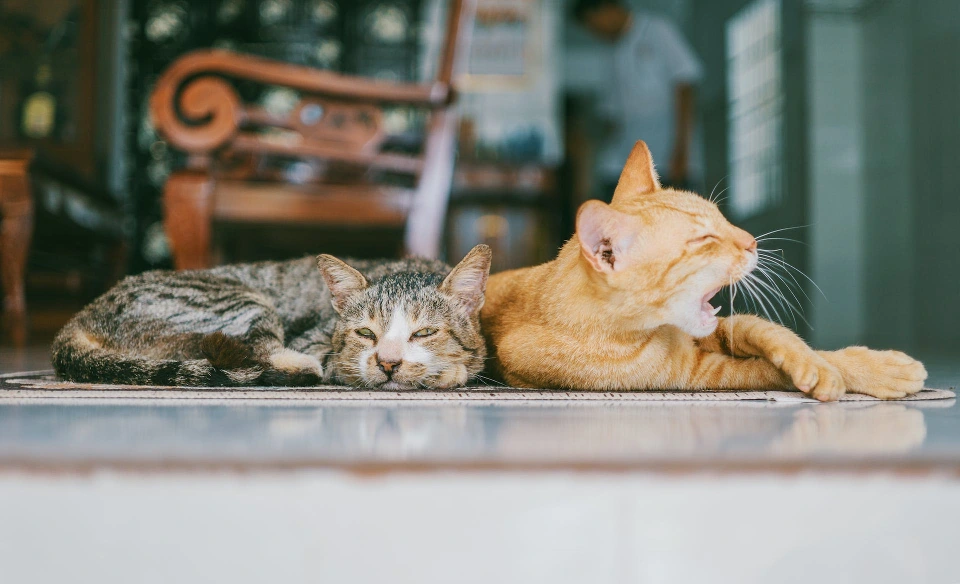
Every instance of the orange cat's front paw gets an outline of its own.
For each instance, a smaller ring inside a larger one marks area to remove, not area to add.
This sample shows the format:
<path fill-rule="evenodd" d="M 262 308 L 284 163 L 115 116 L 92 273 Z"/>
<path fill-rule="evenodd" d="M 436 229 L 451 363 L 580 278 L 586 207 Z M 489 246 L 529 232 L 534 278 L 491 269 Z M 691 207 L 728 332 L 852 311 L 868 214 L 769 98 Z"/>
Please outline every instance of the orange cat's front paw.
<path fill-rule="evenodd" d="M 794 354 L 776 355 L 770 360 L 787 374 L 796 388 L 820 401 L 835 401 L 844 395 L 846 388 L 842 375 L 834 366 L 816 352 L 810 350 Z"/>
<path fill-rule="evenodd" d="M 839 369 L 849 391 L 884 399 L 896 399 L 917 393 L 922 389 L 928 373 L 922 363 L 899 351 L 876 351 L 861 347 L 850 347 L 837 351 L 822 353 L 824 357 Z"/>

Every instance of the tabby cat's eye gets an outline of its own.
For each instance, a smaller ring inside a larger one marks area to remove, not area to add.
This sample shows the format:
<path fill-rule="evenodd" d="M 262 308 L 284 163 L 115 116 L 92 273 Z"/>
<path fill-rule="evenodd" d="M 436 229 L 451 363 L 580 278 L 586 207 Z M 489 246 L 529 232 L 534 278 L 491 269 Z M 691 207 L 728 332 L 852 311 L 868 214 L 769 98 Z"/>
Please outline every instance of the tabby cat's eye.
<path fill-rule="evenodd" d="M 368 328 L 362 328 L 355 331 L 359 336 L 369 339 L 376 340 L 376 335 L 372 330 Z"/>
<path fill-rule="evenodd" d="M 433 328 L 423 328 L 413 333 L 412 338 L 422 338 L 431 336 L 437 333 L 437 329 Z"/>

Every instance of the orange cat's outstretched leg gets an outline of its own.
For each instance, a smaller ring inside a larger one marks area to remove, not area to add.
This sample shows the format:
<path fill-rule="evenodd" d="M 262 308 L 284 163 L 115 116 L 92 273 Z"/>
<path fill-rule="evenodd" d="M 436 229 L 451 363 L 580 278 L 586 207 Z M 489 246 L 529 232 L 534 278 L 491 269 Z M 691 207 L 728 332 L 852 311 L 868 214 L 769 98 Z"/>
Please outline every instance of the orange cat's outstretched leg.
<path fill-rule="evenodd" d="M 693 357 L 685 360 L 689 367 L 684 370 L 678 371 L 675 379 L 668 381 L 665 387 L 676 387 L 699 390 L 741 390 L 748 391 L 794 389 L 794 384 L 786 373 L 769 361 L 761 357 L 734 357 L 726 354 L 704 350 L 695 346 Z M 822 391 L 812 396 L 823 401 L 837 398 L 827 397 L 827 393 Z"/>
<path fill-rule="evenodd" d="M 768 360 L 787 374 L 796 387 L 823 401 L 837 400 L 846 391 L 864 394 L 884 399 L 900 398 L 920 391 L 927 374 L 921 363 L 898 351 L 874 351 L 860 347 L 852 347 L 838 351 L 815 351 L 793 332 L 781 326 L 753 315 L 737 315 L 722 320 L 714 334 L 697 342 L 705 349 L 736 356 L 757 356 Z"/>
<path fill-rule="evenodd" d="M 816 351 L 839 370 L 849 391 L 864 394 L 883 399 L 897 399 L 917 393 L 922 389 L 928 373 L 922 363 L 899 351 L 879 351 L 855 346 L 835 351 Z"/>
<path fill-rule="evenodd" d="M 722 318 L 714 334 L 697 342 L 704 349 L 739 357 L 750 356 L 763 358 L 781 370 L 789 377 L 796 388 L 822 401 L 836 401 L 848 390 L 841 374 L 834 365 L 811 348 L 797 335 L 786 328 L 753 315 L 737 315 L 727 318 Z"/>
<path fill-rule="evenodd" d="M 634 345 L 606 345 L 593 351 L 576 337 L 551 337 L 535 325 L 526 325 L 501 338 L 496 355 L 501 369 L 497 372 L 508 384 L 519 387 L 547 387 L 594 391 L 618 391 L 668 389 L 731 391 L 750 390 L 793 389 L 791 379 L 779 368 L 766 359 L 757 357 L 736 357 L 697 346 L 676 329 L 673 333 L 660 331 Z M 817 399 L 827 399 L 817 393 Z"/>

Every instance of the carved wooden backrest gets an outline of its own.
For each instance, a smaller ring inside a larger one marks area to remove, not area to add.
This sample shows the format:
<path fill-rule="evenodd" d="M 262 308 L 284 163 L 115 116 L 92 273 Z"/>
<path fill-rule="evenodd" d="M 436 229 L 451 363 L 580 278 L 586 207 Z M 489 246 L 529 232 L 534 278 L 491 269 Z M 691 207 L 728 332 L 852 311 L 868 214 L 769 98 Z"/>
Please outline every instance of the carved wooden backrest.
<path fill-rule="evenodd" d="M 219 50 L 196 51 L 179 58 L 159 79 L 151 97 L 151 112 L 156 129 L 174 146 L 188 153 L 191 167 L 208 169 L 220 155 L 274 155 L 320 159 L 360 167 L 375 168 L 419 176 L 432 161 L 429 141 L 439 139 L 431 135 L 450 125 L 429 123 L 427 143 L 419 155 L 382 151 L 385 136 L 382 107 L 395 104 L 423 108 L 433 113 L 440 111 L 452 103 L 454 95 L 451 84 L 455 62 L 472 22 L 473 0 L 451 0 L 444 48 L 436 79 L 428 84 L 394 83 L 355 77 Z M 244 103 L 233 84 L 234 79 L 297 90 L 302 97 L 296 105 L 284 114 L 277 114 L 255 104 Z"/>

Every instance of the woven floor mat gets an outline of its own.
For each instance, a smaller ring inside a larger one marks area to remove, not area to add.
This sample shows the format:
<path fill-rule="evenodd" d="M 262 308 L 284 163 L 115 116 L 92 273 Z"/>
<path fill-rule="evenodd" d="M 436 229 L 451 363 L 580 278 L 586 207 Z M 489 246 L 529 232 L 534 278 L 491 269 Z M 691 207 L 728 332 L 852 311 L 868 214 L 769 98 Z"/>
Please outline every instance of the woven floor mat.
<path fill-rule="evenodd" d="M 66 398 L 73 399 L 89 398 L 231 400 L 235 399 L 258 400 L 351 401 L 385 400 L 394 401 L 458 401 L 481 402 L 522 401 L 645 401 L 649 402 L 664 401 L 746 401 L 817 402 L 800 392 L 784 391 L 658 391 L 595 392 L 527 389 L 493 386 L 481 386 L 444 390 L 387 391 L 361 390 L 334 385 L 299 388 L 266 387 L 262 388 L 193 388 L 76 383 L 57 380 L 51 371 L 34 371 L 0 375 L 0 400 L 11 399 L 21 400 Z M 953 399 L 956 395 L 952 390 L 936 389 L 925 389 L 918 393 L 897 401 L 924 401 Z M 869 396 L 848 393 L 839 401 L 850 402 L 871 402 L 882 401 Z"/>

